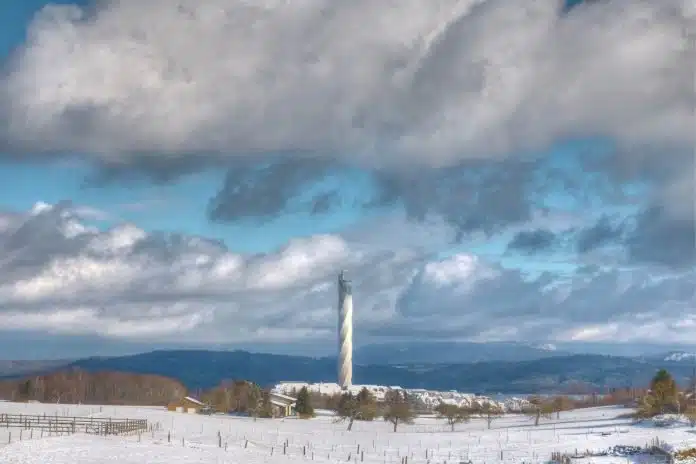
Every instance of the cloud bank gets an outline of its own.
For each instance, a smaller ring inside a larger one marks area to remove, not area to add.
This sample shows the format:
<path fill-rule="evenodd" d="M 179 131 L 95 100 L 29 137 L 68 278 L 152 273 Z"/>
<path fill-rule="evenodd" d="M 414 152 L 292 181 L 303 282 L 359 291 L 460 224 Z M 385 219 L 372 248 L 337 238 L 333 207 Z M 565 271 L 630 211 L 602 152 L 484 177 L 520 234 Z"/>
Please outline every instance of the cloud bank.
<path fill-rule="evenodd" d="M 640 185 L 645 191 L 635 223 L 644 228 L 632 242 L 636 260 L 673 264 L 686 254 L 676 249 L 671 256 L 653 256 L 654 245 L 678 234 L 680 243 L 692 248 L 694 181 L 694 56 L 686 38 L 696 30 L 696 8 L 690 0 L 648 0 L 580 2 L 566 10 L 560 1 L 455 0 L 343 1 L 152 0 L 144 4 L 115 1 L 96 2 L 92 7 L 47 6 L 32 20 L 26 41 L 6 63 L 0 82 L 0 151 L 20 159 L 80 154 L 100 167 L 97 184 L 144 171 L 157 182 L 169 182 L 186 173 L 214 166 L 229 170 L 217 195 L 209 202 L 208 217 L 217 222 L 271 218 L 289 211 L 293 199 L 305 195 L 298 209 L 319 216 L 356 203 L 359 208 L 401 208 L 410 219 L 421 222 L 433 215 L 443 218 L 463 236 L 471 232 L 497 233 L 509 226 L 521 226 L 549 207 L 543 199 L 559 191 L 594 208 L 598 196 L 600 204 L 631 205 L 623 187 Z M 350 170 L 360 169 L 375 192 L 370 198 L 353 199 L 350 187 L 324 185 Z M 609 146 L 600 157 L 594 150 L 576 150 L 561 167 L 554 158 L 564 142 L 590 139 Z M 591 248 L 593 236 L 587 236 L 577 249 Z M 653 228 L 643 218 L 653 214 L 660 222 Z M 693 265 L 692 257 L 679 264 Z"/>
<path fill-rule="evenodd" d="M 56 205 L 37 205 L 31 212 L 0 215 L 0 326 L 5 330 L 27 330 L 58 334 L 95 335 L 116 340 L 212 344 L 327 341 L 335 340 L 336 308 L 335 278 L 339 269 L 346 268 L 354 281 L 356 333 L 360 343 L 415 337 L 421 340 L 448 340 L 627 341 L 690 340 L 696 320 L 694 309 L 694 271 L 658 275 L 647 269 L 610 270 L 586 269 L 567 277 L 545 274 L 532 278 L 464 252 L 437 260 L 426 251 L 406 244 L 400 248 L 371 246 L 334 234 L 295 240 L 276 252 L 259 255 L 232 254 L 223 244 L 191 236 L 148 233 L 128 223 L 101 232 L 88 226 L 80 215 L 81 209 L 67 203 Z"/>
<path fill-rule="evenodd" d="M 564 12 L 560 1 L 455 0 L 343 1 L 154 0 L 144 3 L 105 1 L 85 10 L 75 6 L 46 6 L 31 23 L 27 41 L 9 64 L 0 85 L 5 143 L 16 150 L 87 153 L 116 166 L 144 156 L 172 163 L 191 158 L 200 162 L 209 155 L 220 158 L 277 155 L 326 157 L 373 167 L 410 165 L 447 166 L 467 159 L 497 157 L 541 150 L 558 139 L 586 136 L 607 136 L 626 148 L 649 146 L 681 147 L 694 141 L 690 112 L 694 104 L 692 64 L 687 54 L 685 33 L 692 4 L 685 0 L 646 0 L 589 2 Z"/>

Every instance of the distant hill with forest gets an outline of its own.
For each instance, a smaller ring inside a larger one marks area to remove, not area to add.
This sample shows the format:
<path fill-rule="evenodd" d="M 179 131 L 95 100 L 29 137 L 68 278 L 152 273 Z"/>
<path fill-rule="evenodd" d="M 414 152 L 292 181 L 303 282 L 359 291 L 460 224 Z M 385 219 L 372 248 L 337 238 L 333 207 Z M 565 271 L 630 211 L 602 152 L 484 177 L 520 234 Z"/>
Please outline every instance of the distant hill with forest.
<path fill-rule="evenodd" d="M 450 390 L 486 394 L 578 393 L 603 391 L 610 388 L 643 387 L 660 367 L 669 369 L 679 384 L 688 385 L 693 369 L 693 360 L 686 361 L 680 356 L 659 356 L 648 358 L 637 358 L 583 354 L 577 355 L 563 355 L 521 361 L 492 361 L 465 363 L 405 363 L 396 365 L 378 364 L 355 364 L 353 382 L 357 384 L 382 385 L 445 391 Z M 40 375 L 58 372 L 77 370 L 88 373 L 113 372 L 158 376 L 175 380 L 191 391 L 215 387 L 225 380 L 248 380 L 266 388 L 285 381 L 320 382 L 336 382 L 336 360 L 332 358 L 317 358 L 256 353 L 241 351 L 163 350 L 127 356 L 88 358 L 39 369 L 32 374 Z M 9 378 L 25 377 L 26 373 Z"/>
<path fill-rule="evenodd" d="M 354 365 L 353 383 L 439 390 L 454 390 L 476 393 L 521 393 L 562 392 L 573 390 L 601 390 L 645 385 L 659 368 L 668 368 L 678 382 L 687 386 L 692 372 L 691 363 L 666 361 L 662 358 L 648 359 L 595 355 L 564 355 L 524 361 L 492 361 L 469 363 L 417 364 L 388 365 L 384 364 Z M 224 379 L 243 379 L 252 381 L 262 386 L 270 386 L 284 381 L 335 382 L 337 361 L 332 358 L 316 358 L 252 353 L 241 351 L 176 350 L 172 351 L 158 351 L 122 357 L 85 359 L 73 362 L 67 367 L 76 367 L 90 372 L 105 371 L 117 371 L 159 375 L 176 379 L 191 389 L 206 389 L 217 385 Z"/>
<path fill-rule="evenodd" d="M 34 401 L 56 403 L 79 404 L 146 405 L 165 405 L 186 395 L 187 389 L 180 381 L 152 374 L 136 374 L 125 372 L 96 372 L 92 373 L 73 368 L 63 371 L 17 379 L 0 381 L 0 398 L 13 401 Z"/>

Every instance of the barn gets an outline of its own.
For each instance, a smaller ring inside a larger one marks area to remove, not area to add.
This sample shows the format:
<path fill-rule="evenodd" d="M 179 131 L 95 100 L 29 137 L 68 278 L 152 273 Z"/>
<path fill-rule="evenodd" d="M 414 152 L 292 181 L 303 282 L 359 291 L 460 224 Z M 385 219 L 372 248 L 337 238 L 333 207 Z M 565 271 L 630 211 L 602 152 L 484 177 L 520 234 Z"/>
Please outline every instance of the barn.
<path fill-rule="evenodd" d="M 200 413 L 209 408 L 205 404 L 198 400 L 192 397 L 187 396 L 177 401 L 168 404 L 167 409 L 174 412 L 180 412 L 194 414 Z"/>

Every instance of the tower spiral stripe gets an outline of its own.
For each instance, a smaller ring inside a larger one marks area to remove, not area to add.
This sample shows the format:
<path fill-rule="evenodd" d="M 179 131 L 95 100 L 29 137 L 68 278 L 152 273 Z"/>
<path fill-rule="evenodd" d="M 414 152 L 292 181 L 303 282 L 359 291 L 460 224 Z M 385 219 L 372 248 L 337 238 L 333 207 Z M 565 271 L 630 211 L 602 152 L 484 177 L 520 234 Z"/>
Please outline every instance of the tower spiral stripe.
<path fill-rule="evenodd" d="M 352 339 L 353 331 L 352 322 L 353 304 L 350 283 L 344 279 L 343 274 L 339 275 L 339 351 L 338 374 L 338 382 L 341 387 L 349 387 L 352 383 Z"/>

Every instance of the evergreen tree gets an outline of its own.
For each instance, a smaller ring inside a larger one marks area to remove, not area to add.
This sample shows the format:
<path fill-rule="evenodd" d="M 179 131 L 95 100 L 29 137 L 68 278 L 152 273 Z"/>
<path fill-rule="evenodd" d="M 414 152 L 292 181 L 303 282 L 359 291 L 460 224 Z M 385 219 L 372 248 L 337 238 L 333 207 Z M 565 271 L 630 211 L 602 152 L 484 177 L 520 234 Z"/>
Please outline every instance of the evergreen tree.
<path fill-rule="evenodd" d="M 359 413 L 359 408 L 357 400 L 350 392 L 345 392 L 341 397 L 338 403 L 337 411 L 338 421 L 348 421 L 347 431 L 353 430 L 352 429 L 353 424 Z"/>
<path fill-rule="evenodd" d="M 650 386 L 653 408 L 655 409 L 653 413 L 663 413 L 676 408 L 678 396 L 677 387 L 676 383 L 670 373 L 664 369 L 660 369 L 655 375 L 652 380 Z"/>
<path fill-rule="evenodd" d="M 248 411 L 250 415 L 254 418 L 254 422 L 262 414 L 264 406 L 264 396 L 262 391 L 260 387 L 256 384 L 252 384 L 248 392 L 248 400 L 249 406 Z"/>
<path fill-rule="evenodd" d="M 267 390 L 262 390 L 261 395 L 261 400 L 258 404 L 258 409 L 257 416 L 261 418 L 274 418 L 273 410 L 270 397 L 270 392 Z"/>
<path fill-rule="evenodd" d="M 364 387 L 357 396 L 358 408 L 357 420 L 366 421 L 372 421 L 378 416 L 378 409 L 377 402 L 374 396 L 368 389 Z"/>
<path fill-rule="evenodd" d="M 363 387 L 360 391 L 357 396 L 357 402 L 363 404 L 368 403 L 373 400 L 372 395 L 366 387 Z"/>
<path fill-rule="evenodd" d="M 301 417 L 312 417 L 314 414 L 314 410 L 312 406 L 309 392 L 307 387 L 302 387 L 298 393 L 295 407 L 297 414 Z"/>

